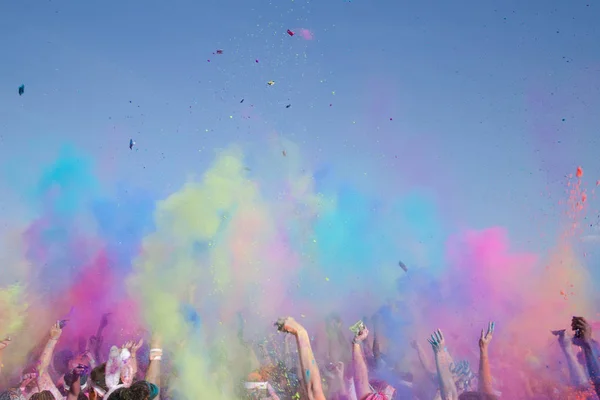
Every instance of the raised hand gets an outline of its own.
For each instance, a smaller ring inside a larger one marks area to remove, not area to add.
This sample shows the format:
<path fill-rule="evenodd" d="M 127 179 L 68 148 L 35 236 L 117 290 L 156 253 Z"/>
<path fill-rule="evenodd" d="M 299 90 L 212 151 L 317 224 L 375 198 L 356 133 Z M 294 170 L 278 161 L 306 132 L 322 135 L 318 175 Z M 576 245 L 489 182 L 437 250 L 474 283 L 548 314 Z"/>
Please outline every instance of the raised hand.
<path fill-rule="evenodd" d="M 367 339 L 369 332 L 368 328 L 364 327 L 365 328 L 355 334 L 353 341 L 353 343 L 360 343 Z"/>
<path fill-rule="evenodd" d="M 551 331 L 552 334 L 557 337 L 559 345 L 564 349 L 565 348 L 571 347 L 573 338 L 573 335 L 566 331 L 566 329 L 561 329 L 563 330 L 557 330 Z"/>
<path fill-rule="evenodd" d="M 77 377 L 84 376 L 88 375 L 89 371 L 89 367 L 85 365 L 81 364 L 79 364 L 72 370 L 72 374 Z"/>
<path fill-rule="evenodd" d="M 489 322 L 487 330 L 488 331 L 482 330 L 481 335 L 479 341 L 479 345 L 480 349 L 487 349 L 488 346 L 492 339 L 495 328 L 495 322 Z"/>
<path fill-rule="evenodd" d="M 575 330 L 575 338 L 587 343 L 591 342 L 592 336 L 592 329 L 588 322 L 582 317 L 573 317 L 571 326 L 574 332 Z"/>
<path fill-rule="evenodd" d="M 296 335 L 304 329 L 300 324 L 291 317 L 287 317 L 283 318 L 280 318 L 275 324 L 279 331 Z"/>
<path fill-rule="evenodd" d="M 431 345 L 433 349 L 434 353 L 438 353 L 444 350 L 445 348 L 445 340 L 442 331 L 439 329 L 432 334 L 431 338 L 428 338 L 428 341 Z"/>
<path fill-rule="evenodd" d="M 54 340 L 58 340 L 60 337 L 62 333 L 61 322 L 59 321 L 51 327 L 50 332 L 50 338 Z"/>
<path fill-rule="evenodd" d="M 144 340 L 142 337 L 137 343 L 133 342 L 132 346 L 130 352 L 131 350 L 132 355 L 135 355 L 143 345 L 144 344 Z"/>
<path fill-rule="evenodd" d="M 343 362 L 336 362 L 333 367 L 333 371 L 336 377 L 340 378 L 338 379 L 343 379 L 344 375 L 345 366 Z"/>
<path fill-rule="evenodd" d="M 112 313 L 106 313 L 102 315 L 99 327 L 99 331 L 103 330 L 108 324 L 109 323 L 108 318 L 111 314 Z"/>

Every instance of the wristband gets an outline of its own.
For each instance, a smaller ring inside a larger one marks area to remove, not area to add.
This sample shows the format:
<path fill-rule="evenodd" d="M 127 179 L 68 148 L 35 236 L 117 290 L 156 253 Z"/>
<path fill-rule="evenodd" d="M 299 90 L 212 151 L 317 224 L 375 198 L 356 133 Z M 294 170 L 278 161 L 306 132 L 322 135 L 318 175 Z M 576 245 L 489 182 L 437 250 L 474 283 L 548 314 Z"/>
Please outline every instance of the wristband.
<path fill-rule="evenodd" d="M 150 350 L 150 361 L 159 361 L 162 359 L 163 351 L 162 349 L 158 348 L 154 348 Z"/>

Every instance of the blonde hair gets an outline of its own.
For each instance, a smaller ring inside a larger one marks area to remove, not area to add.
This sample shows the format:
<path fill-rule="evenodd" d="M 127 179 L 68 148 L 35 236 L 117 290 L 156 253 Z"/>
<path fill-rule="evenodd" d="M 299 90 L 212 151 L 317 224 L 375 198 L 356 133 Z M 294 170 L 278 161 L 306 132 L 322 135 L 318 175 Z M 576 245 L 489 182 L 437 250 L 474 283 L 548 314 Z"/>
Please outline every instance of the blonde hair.
<path fill-rule="evenodd" d="M 44 390 L 44 391 L 37 393 L 36 393 L 32 396 L 31 396 L 30 400 L 57 400 L 51 392 L 47 390 Z"/>

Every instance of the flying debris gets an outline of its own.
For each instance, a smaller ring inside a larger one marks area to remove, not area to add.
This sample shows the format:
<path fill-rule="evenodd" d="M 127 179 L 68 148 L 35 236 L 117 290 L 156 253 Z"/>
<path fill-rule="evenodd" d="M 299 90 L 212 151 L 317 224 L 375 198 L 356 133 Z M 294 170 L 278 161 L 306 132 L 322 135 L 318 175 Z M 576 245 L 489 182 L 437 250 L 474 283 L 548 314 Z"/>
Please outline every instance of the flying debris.
<path fill-rule="evenodd" d="M 243 99 L 239 102 L 242 103 L 244 102 L 244 99 Z"/>
<path fill-rule="evenodd" d="M 287 33 L 289 36 L 294 36 L 295 34 L 294 32 L 289 29 L 288 28 Z"/>
<path fill-rule="evenodd" d="M 276 82 L 272 80 L 266 83 L 270 86 L 273 86 L 275 83 Z"/>
<path fill-rule="evenodd" d="M 401 269 L 402 268 L 405 272 L 408 272 L 408 269 L 406 265 L 401 261 L 399 261 L 399 265 Z"/>
<path fill-rule="evenodd" d="M 287 107 L 285 108 L 290 108 L 291 106 L 291 104 L 289 104 L 285 106 Z"/>
<path fill-rule="evenodd" d="M 135 143 L 132 138 L 131 140 L 130 138 L 129 147 L 131 151 L 132 149 L 135 144 Z"/>
<path fill-rule="evenodd" d="M 22 85 L 18 88 L 18 92 L 20 96 L 24 94 L 24 91 L 25 87 L 26 86 Z"/>

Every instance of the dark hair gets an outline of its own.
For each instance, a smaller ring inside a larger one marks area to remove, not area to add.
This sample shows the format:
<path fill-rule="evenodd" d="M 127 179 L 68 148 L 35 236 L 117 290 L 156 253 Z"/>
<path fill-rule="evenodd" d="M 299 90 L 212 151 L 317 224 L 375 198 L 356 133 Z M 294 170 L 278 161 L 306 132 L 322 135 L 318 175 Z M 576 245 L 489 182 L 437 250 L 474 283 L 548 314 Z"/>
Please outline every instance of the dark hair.
<path fill-rule="evenodd" d="M 108 388 L 105 381 L 105 375 L 106 363 L 103 363 L 92 370 L 90 374 L 90 378 L 93 383 L 97 386 L 104 390 L 106 392 L 108 392 Z"/>
<path fill-rule="evenodd" d="M 59 352 L 54 356 L 53 361 L 53 367 L 61 376 L 68 372 L 69 363 L 75 356 L 73 352 L 67 349 L 66 349 Z"/>
<path fill-rule="evenodd" d="M 44 390 L 44 391 L 37 393 L 36 393 L 32 396 L 31 396 L 30 400 L 57 400 L 51 392 L 47 390 Z"/>
<path fill-rule="evenodd" d="M 131 387 L 119 389 L 112 393 L 108 400 L 145 400 L 149 398 L 151 394 L 149 386 L 145 381 L 139 381 L 134 383 Z"/>

